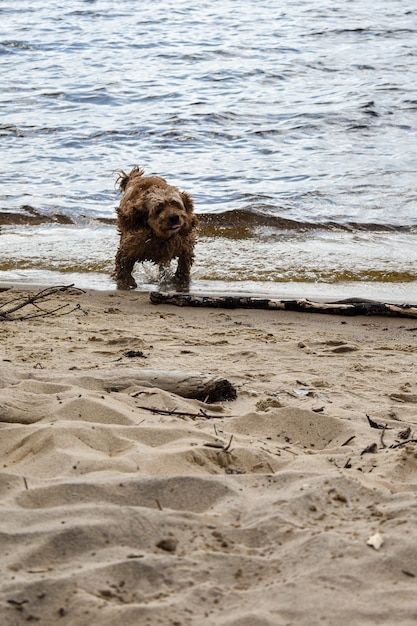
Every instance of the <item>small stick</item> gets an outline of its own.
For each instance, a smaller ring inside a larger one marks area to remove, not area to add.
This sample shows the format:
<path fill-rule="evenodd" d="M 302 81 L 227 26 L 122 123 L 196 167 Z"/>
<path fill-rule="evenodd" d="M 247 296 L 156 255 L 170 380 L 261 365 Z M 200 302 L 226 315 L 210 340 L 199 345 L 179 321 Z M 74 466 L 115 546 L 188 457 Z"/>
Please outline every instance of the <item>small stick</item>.
<path fill-rule="evenodd" d="M 172 415 L 182 417 L 190 417 L 191 419 L 195 419 L 199 417 L 203 417 L 207 419 L 223 419 L 226 416 L 210 415 L 206 413 L 201 410 L 197 413 L 185 412 L 186 411 L 169 410 L 159 409 L 155 407 L 149 407 L 138 405 L 138 408 L 142 409 L 147 410 L 156 414 L 165 415 Z"/>
<path fill-rule="evenodd" d="M 417 443 L 417 439 L 407 439 L 409 440 L 395 444 L 393 444 L 389 447 L 393 449 L 394 448 L 403 447 L 403 446 L 408 444 L 409 443 Z"/>
<path fill-rule="evenodd" d="M 53 287 L 44 289 L 32 296 L 27 296 L 27 298 L 17 297 L 0 305 L 0 321 L 20 321 L 27 320 L 39 317 L 58 316 L 66 315 L 77 310 L 82 310 L 80 304 L 78 304 L 70 310 L 62 311 L 67 308 L 69 304 L 60 305 L 53 309 L 49 310 L 42 309 L 37 303 L 39 300 L 43 300 L 60 292 L 66 291 L 75 286 L 72 284 L 70 285 Z M 21 309 L 31 304 L 38 312 L 19 316 L 13 316 L 12 314 Z M 80 292 L 83 291 L 79 289 L 76 291 Z M 6 309 L 7 306 L 11 307 Z"/>
<path fill-rule="evenodd" d="M 387 425 L 385 425 L 385 426 L 381 431 L 380 439 L 382 448 L 386 448 L 387 447 L 383 440 L 384 438 L 385 430 L 386 432 Z"/>
<path fill-rule="evenodd" d="M 219 449 L 226 452 L 230 452 L 230 449 L 231 443 L 233 439 L 233 434 L 232 434 L 228 443 L 226 447 L 223 443 L 213 442 L 209 442 L 202 444 L 206 447 L 214 448 Z"/>
<path fill-rule="evenodd" d="M 28 490 L 28 485 L 26 477 L 23 477 L 23 479 L 26 490 Z"/>
<path fill-rule="evenodd" d="M 273 475 L 275 472 L 275 471 L 269 462 L 270 461 L 266 461 L 266 464 L 267 466 L 270 470 Z"/>
<path fill-rule="evenodd" d="M 412 572 L 408 570 L 402 569 L 404 570 L 401 570 L 403 574 L 410 577 L 415 578 L 415 574 Z"/>
<path fill-rule="evenodd" d="M 277 449 L 280 450 L 293 454 L 294 456 L 298 456 L 298 453 L 292 450 L 287 447 L 281 447 L 277 446 Z"/>

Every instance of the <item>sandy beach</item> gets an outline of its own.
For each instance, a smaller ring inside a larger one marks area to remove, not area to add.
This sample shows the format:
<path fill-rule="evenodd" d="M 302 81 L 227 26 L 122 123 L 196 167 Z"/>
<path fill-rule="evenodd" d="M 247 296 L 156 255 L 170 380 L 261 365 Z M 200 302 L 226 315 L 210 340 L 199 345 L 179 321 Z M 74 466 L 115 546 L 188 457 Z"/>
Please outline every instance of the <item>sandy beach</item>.
<path fill-rule="evenodd" d="M 192 308 L 150 304 L 148 293 L 68 290 L 50 296 L 43 308 L 66 307 L 60 316 L 0 322 L 1 352 L 0 388 L 1 446 L 1 545 L 0 624 L 10 626 L 25 624 L 91 626 L 137 625 L 210 626 L 415 625 L 417 618 L 417 522 L 416 493 L 417 463 L 417 319 L 368 316 L 349 317 L 280 311 Z M 143 384 L 143 371 L 226 378 L 238 393 L 236 399 L 213 402 L 184 397 L 173 391 Z M 0 293 L 2 310 L 13 300 L 36 289 L 11 288 Z"/>

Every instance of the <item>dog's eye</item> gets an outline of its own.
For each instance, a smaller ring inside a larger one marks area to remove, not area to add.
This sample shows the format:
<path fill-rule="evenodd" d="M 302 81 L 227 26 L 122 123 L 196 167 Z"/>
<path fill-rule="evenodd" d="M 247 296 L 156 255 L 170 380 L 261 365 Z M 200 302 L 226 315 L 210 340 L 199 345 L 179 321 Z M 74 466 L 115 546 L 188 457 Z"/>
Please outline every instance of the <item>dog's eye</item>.
<path fill-rule="evenodd" d="M 164 208 L 164 204 L 162 203 L 160 203 L 156 206 L 155 213 L 158 215 L 162 212 Z"/>

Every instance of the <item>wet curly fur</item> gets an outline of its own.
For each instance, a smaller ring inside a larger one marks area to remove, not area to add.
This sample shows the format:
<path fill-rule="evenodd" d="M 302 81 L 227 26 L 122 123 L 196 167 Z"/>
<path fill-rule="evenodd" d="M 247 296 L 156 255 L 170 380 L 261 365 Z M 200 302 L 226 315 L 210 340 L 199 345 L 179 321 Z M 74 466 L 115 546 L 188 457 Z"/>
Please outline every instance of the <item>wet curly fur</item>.
<path fill-rule="evenodd" d="M 198 220 L 194 212 L 193 200 L 188 193 L 179 191 L 177 187 L 169 185 L 164 178 L 156 176 L 144 176 L 144 171 L 135 166 L 130 173 L 120 172 L 117 181 L 120 189 L 124 194 L 117 210 L 117 224 L 120 235 L 120 244 L 116 255 L 114 275 L 119 289 L 134 289 L 137 285 L 132 275 L 135 262 L 151 261 L 158 265 L 161 270 L 168 267 L 173 259 L 179 259 L 174 279 L 183 286 L 187 285 L 190 279 L 190 272 L 194 257 L 194 250 Z"/>

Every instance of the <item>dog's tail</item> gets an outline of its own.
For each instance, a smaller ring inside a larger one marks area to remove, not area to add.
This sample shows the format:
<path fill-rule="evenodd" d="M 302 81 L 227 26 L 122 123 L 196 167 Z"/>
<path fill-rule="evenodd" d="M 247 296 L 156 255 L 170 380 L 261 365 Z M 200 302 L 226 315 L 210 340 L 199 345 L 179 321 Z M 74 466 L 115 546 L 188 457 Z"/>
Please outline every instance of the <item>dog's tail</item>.
<path fill-rule="evenodd" d="M 135 165 L 129 174 L 127 174 L 122 170 L 116 170 L 117 178 L 115 183 L 118 187 L 121 192 L 124 192 L 129 181 L 132 176 L 136 176 L 140 177 L 144 174 L 144 170 Z"/>

